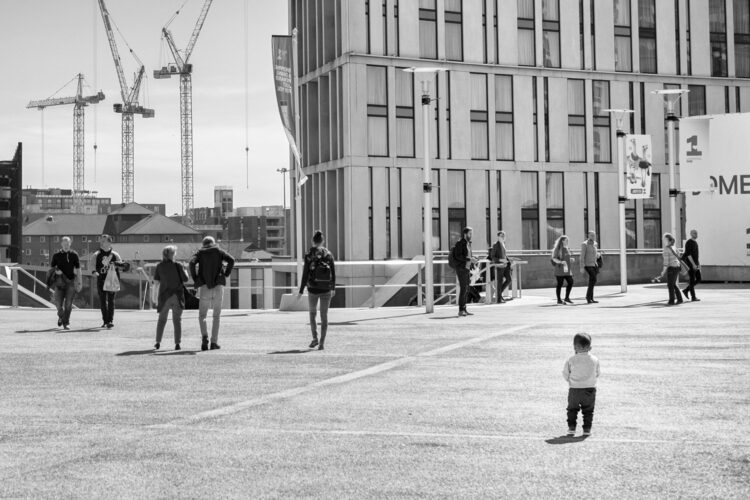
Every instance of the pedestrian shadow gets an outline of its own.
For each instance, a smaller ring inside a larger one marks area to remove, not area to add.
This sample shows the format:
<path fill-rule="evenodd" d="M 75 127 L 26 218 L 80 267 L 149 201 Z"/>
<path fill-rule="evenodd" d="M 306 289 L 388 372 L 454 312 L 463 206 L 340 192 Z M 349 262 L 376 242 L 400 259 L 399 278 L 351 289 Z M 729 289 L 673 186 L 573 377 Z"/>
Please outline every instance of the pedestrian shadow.
<path fill-rule="evenodd" d="M 390 319 L 395 320 L 402 318 L 417 316 L 424 316 L 425 312 L 420 312 L 418 313 L 413 313 L 395 316 L 388 316 L 371 318 L 357 319 L 341 322 L 329 322 L 329 325 L 340 326 L 355 326 L 360 323 L 364 322 L 368 322 L 386 320 Z"/>
<path fill-rule="evenodd" d="M 556 445 L 569 444 L 573 444 L 582 442 L 586 440 L 589 436 L 571 436 L 563 435 L 558 437 L 551 438 L 544 441 L 548 444 Z"/>
<path fill-rule="evenodd" d="M 601 308 L 620 309 L 636 308 L 647 307 L 663 307 L 668 306 L 664 300 L 659 300 L 661 301 L 656 301 L 648 302 L 618 306 L 601 306 Z"/>
<path fill-rule="evenodd" d="M 76 333 L 87 332 L 97 332 L 102 330 L 102 328 L 96 327 L 91 327 L 89 328 L 74 329 L 68 330 L 63 330 L 61 331 L 71 333 L 78 332 Z"/>
<path fill-rule="evenodd" d="M 52 327 L 54 328 L 49 328 L 37 330 L 20 330 L 14 332 L 16 333 L 41 333 L 59 331 L 57 330 L 63 331 L 65 331 L 60 328 L 56 328 Z"/>
<path fill-rule="evenodd" d="M 294 354 L 302 354 L 311 352 L 314 349 L 295 349 L 297 350 L 277 351 L 270 352 L 267 354 L 271 355 L 275 355 Z"/>
<path fill-rule="evenodd" d="M 162 352 L 160 353 L 154 352 L 155 357 L 156 356 L 176 356 L 191 355 L 195 355 L 200 351 L 194 350 L 182 350 L 178 351 L 172 351 Z"/>
<path fill-rule="evenodd" d="M 120 357 L 125 356 L 134 356 L 143 355 L 154 354 L 156 351 L 153 349 L 147 349 L 149 350 L 132 351 L 128 351 L 119 353 L 114 356 Z"/>

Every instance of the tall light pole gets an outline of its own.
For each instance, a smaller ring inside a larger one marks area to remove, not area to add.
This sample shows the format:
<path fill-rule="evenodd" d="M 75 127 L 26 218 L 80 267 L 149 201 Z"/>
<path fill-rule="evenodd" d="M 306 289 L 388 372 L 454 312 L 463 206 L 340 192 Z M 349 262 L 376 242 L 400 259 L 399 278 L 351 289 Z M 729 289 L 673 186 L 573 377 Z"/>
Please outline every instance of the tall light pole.
<path fill-rule="evenodd" d="M 669 157 L 669 185 L 670 207 L 670 232 L 677 240 L 676 207 L 676 198 L 679 192 L 676 188 L 675 169 L 675 153 L 674 140 L 675 124 L 679 119 L 674 112 L 675 105 L 683 95 L 690 91 L 686 89 L 667 89 L 652 91 L 653 94 L 661 95 L 664 98 L 667 108 L 665 120 L 667 121 L 668 134 L 667 141 L 667 149 Z"/>
<path fill-rule="evenodd" d="M 624 117 L 632 113 L 632 110 L 620 109 L 607 109 L 603 112 L 608 112 L 615 119 L 616 125 L 617 144 L 618 186 L 619 228 L 620 258 L 620 279 L 621 293 L 627 293 L 627 260 L 626 237 L 625 214 L 625 204 L 627 200 L 625 190 L 624 154 L 625 148 L 625 139 L 626 133 L 623 128 Z"/>
<path fill-rule="evenodd" d="M 404 69 L 404 71 L 425 76 L 421 82 L 422 89 L 423 129 L 424 158 L 423 171 L 423 222 L 425 265 L 425 305 L 426 313 L 434 313 L 434 301 L 432 239 L 432 179 L 430 167 L 430 129 L 429 110 L 432 100 L 430 93 L 431 76 L 445 70 L 441 68 L 429 67 L 415 67 Z"/>
<path fill-rule="evenodd" d="M 280 168 L 276 170 L 276 171 L 282 174 L 283 182 L 283 209 L 286 210 L 286 175 L 289 170 L 288 168 Z"/>

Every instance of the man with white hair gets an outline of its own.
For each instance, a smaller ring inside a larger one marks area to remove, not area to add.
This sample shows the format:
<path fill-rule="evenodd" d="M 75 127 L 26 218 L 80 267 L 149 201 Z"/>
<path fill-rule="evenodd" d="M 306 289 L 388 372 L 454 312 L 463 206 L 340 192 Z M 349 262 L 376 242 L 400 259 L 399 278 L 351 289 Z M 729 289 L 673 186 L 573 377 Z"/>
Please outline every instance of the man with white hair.
<path fill-rule="evenodd" d="M 58 324 L 68 331 L 75 293 L 81 289 L 80 263 L 78 254 L 73 250 L 71 250 L 71 241 L 70 237 L 66 236 L 61 239 L 61 249 L 53 255 L 51 262 L 51 266 L 54 276 L 52 283 L 52 289 L 54 293 L 54 298 L 58 313 Z"/>

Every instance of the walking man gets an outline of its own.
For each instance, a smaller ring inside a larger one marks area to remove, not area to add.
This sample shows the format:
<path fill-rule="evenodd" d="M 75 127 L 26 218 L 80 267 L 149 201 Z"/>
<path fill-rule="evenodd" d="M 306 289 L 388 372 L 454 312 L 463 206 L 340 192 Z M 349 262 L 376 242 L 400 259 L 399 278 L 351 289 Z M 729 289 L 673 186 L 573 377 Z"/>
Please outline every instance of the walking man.
<path fill-rule="evenodd" d="M 478 261 L 473 257 L 471 243 L 473 232 L 472 227 L 464 227 L 462 234 L 462 239 L 457 242 L 452 251 L 457 276 L 459 283 L 459 310 L 458 317 L 474 315 L 467 310 L 467 298 L 470 281 L 470 272 L 473 266 Z"/>
<path fill-rule="evenodd" d="M 202 248 L 197 251 L 189 263 L 189 267 L 195 288 L 199 290 L 199 323 L 202 337 L 201 350 L 209 350 L 209 342 L 207 326 L 207 315 L 210 308 L 213 312 L 213 317 L 210 350 L 220 349 L 218 338 L 222 308 L 224 287 L 226 283 L 226 278 L 230 276 L 235 262 L 234 258 L 226 252 L 218 247 L 213 237 L 208 236 L 203 239 Z"/>
<path fill-rule="evenodd" d="M 593 231 L 589 231 L 587 240 L 582 243 L 580 263 L 580 272 L 588 274 L 588 285 L 586 299 L 588 304 L 599 302 L 594 299 L 594 289 L 597 282 L 597 277 L 599 270 L 597 260 L 600 256 L 596 239 L 596 233 Z"/>
<path fill-rule="evenodd" d="M 54 273 L 53 284 L 54 298 L 58 313 L 58 320 L 57 325 L 69 330 L 70 316 L 72 311 L 73 301 L 76 292 L 80 291 L 81 285 L 80 263 L 78 254 L 71 249 L 71 239 L 66 236 L 61 239 L 61 249 L 53 255 L 51 262 L 51 267 Z"/>
<path fill-rule="evenodd" d="M 685 297 L 694 301 L 701 301 L 696 297 L 695 290 L 695 286 L 702 281 L 699 258 L 699 246 L 697 242 L 698 234 L 697 230 L 694 229 L 690 231 L 691 238 L 686 242 L 683 254 L 682 259 L 688 266 L 689 282 L 689 286 L 683 290 Z"/>
<path fill-rule="evenodd" d="M 504 303 L 503 293 L 506 288 L 511 282 L 511 266 L 507 254 L 505 242 L 506 238 L 506 234 L 503 230 L 497 232 L 497 240 L 491 248 L 489 257 L 492 263 L 497 266 L 495 272 L 496 296 L 497 294 L 496 303 Z"/>
<path fill-rule="evenodd" d="M 100 238 L 100 249 L 94 255 L 94 269 L 93 273 L 97 278 L 97 288 L 103 322 L 102 326 L 109 329 L 113 327 L 113 319 L 115 307 L 115 291 L 105 290 L 105 283 L 108 272 L 113 271 L 117 274 L 118 282 L 119 280 L 120 267 L 127 271 L 125 264 L 119 254 L 112 249 L 112 237 L 104 233 Z"/>

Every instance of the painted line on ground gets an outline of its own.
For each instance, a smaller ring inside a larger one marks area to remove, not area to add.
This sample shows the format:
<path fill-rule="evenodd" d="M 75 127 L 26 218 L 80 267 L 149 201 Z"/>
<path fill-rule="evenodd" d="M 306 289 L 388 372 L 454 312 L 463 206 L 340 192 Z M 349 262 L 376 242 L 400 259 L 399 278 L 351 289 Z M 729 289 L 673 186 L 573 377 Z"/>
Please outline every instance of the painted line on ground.
<path fill-rule="evenodd" d="M 202 412 L 166 423 L 149 426 L 149 428 L 168 428 L 181 425 L 190 424 L 234 414 L 255 407 L 281 400 L 287 399 L 325 387 L 339 385 L 394 369 L 425 357 L 432 357 L 479 343 L 498 337 L 533 328 L 538 325 L 526 325 L 468 339 L 424 352 L 377 364 L 370 367 L 316 382 L 303 386 L 285 390 Z"/>

